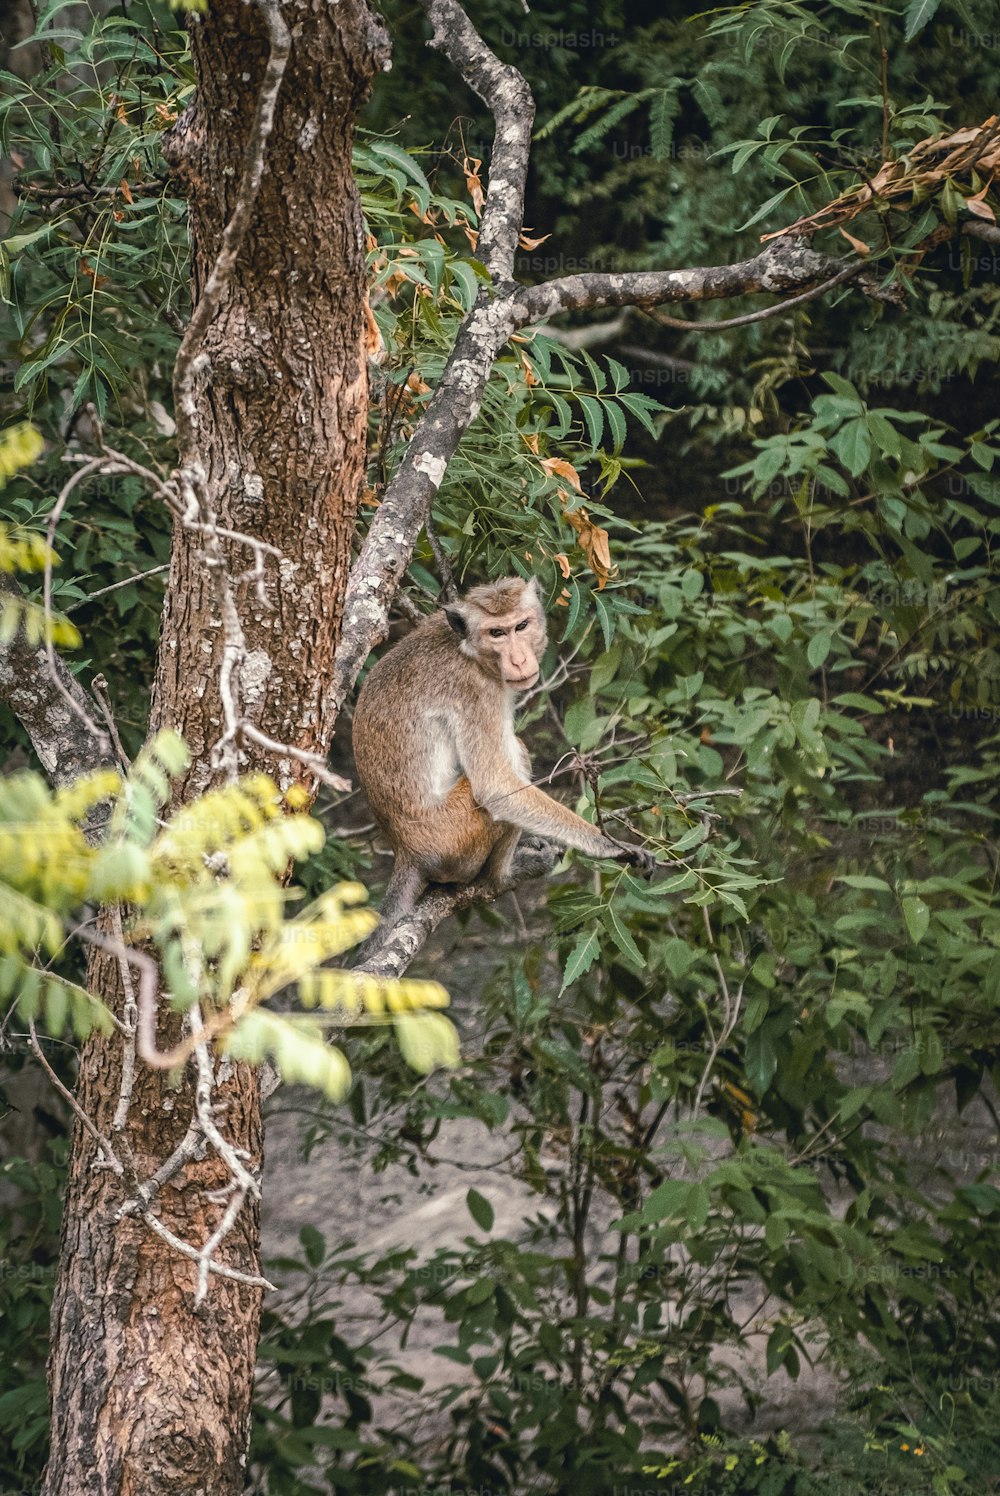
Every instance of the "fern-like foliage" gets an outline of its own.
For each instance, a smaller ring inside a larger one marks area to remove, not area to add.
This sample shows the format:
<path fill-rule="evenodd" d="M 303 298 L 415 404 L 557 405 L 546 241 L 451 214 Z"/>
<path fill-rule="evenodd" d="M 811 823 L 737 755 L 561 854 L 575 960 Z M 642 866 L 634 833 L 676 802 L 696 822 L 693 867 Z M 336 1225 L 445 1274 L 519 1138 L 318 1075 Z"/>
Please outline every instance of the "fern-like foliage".
<path fill-rule="evenodd" d="M 54 1036 L 69 1026 L 78 1037 L 114 1028 L 115 1018 L 105 1003 L 46 967 L 63 953 L 72 927 L 98 903 L 117 903 L 132 911 L 124 926 L 127 945 L 157 951 L 162 973 L 160 1000 L 185 1013 L 198 1006 L 199 1019 L 232 1058 L 274 1061 L 287 1079 L 307 1082 L 339 1100 L 352 1083 L 343 1053 L 328 1042 L 325 1029 L 360 1022 L 394 1022 L 403 1056 L 421 1072 L 458 1059 L 456 1032 L 440 1010 L 448 996 L 436 982 L 385 981 L 323 967 L 372 931 L 377 916 L 361 906 L 366 892 L 356 883 L 329 890 L 290 918 L 288 909 L 298 895 L 283 884 L 288 863 L 313 855 L 324 843 L 323 827 L 304 810 L 301 792 L 282 792 L 263 774 L 209 792 L 167 815 L 173 780 L 188 766 L 184 740 L 169 730 L 152 739 L 126 778 L 105 769 L 55 793 L 32 771 L 0 781 L 0 998 L 16 1004 L 21 1019 L 41 1021 Z M 265 1011 L 263 1003 L 288 988 L 297 988 L 304 1007 L 321 1010 L 321 1017 Z M 100 845 L 89 833 L 99 812 L 108 823 Z"/>

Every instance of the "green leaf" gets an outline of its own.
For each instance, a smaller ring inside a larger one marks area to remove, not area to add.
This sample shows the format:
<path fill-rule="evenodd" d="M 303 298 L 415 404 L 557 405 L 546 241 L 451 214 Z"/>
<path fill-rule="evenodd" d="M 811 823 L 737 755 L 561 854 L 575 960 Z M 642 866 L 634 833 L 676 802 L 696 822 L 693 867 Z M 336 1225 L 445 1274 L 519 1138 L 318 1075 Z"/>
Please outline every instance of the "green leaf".
<path fill-rule="evenodd" d="M 485 1232 L 491 1232 L 496 1214 L 489 1200 L 474 1188 L 470 1188 L 466 1197 L 467 1206 L 472 1217 L 478 1226 Z"/>
<path fill-rule="evenodd" d="M 831 371 L 822 373 L 822 379 L 834 393 L 850 403 L 853 407 L 859 410 L 862 408 L 862 403 L 857 391 L 851 383 L 840 375 Z"/>
<path fill-rule="evenodd" d="M 599 401 L 591 397 L 580 395 L 578 401 L 584 415 L 591 449 L 595 451 L 599 449 L 602 442 L 604 430 L 604 417 L 602 405 Z"/>
<path fill-rule="evenodd" d="M 660 161 L 668 159 L 673 137 L 673 123 L 679 111 L 678 86 L 676 80 L 672 85 L 657 91 L 650 108 L 650 137 L 653 159 Z"/>
<path fill-rule="evenodd" d="M 0 241 L 0 246 L 7 255 L 12 256 L 37 243 L 52 231 L 54 224 L 46 223 L 41 227 L 30 232 L 12 236 Z"/>
<path fill-rule="evenodd" d="M 708 834 L 709 827 L 701 821 L 687 830 L 672 846 L 672 853 L 676 855 L 688 851 L 704 842 Z"/>
<path fill-rule="evenodd" d="M 640 1213 L 643 1220 L 654 1222 L 666 1219 L 684 1219 L 688 1217 L 692 1193 L 699 1187 L 690 1181 L 680 1180 L 666 1180 L 653 1190 L 645 1202 Z"/>
<path fill-rule="evenodd" d="M 773 1078 L 777 1067 L 777 1051 L 772 1037 L 767 1027 L 761 1027 L 750 1036 L 746 1046 L 744 1066 L 748 1081 L 759 1094 L 763 1094 Z"/>
<path fill-rule="evenodd" d="M 790 1326 L 783 1324 L 778 1324 L 769 1337 L 766 1354 L 766 1364 L 768 1375 L 773 1375 L 783 1364 L 793 1376 L 797 1374 L 798 1366 L 798 1359 L 794 1351 L 795 1338 Z"/>
<path fill-rule="evenodd" d="M 880 451 L 895 458 L 900 458 L 902 454 L 902 441 L 900 435 L 885 415 L 878 411 L 871 411 L 868 415 L 867 422 L 869 431 Z"/>
<path fill-rule="evenodd" d="M 596 930 L 581 933 L 566 962 L 563 974 L 562 992 L 588 971 L 600 954 L 600 942 Z"/>
<path fill-rule="evenodd" d="M 934 17 L 940 5 L 940 0 L 910 0 L 906 10 L 906 20 L 904 38 L 906 42 L 912 41 Z"/>
<path fill-rule="evenodd" d="M 443 1014 L 435 1012 L 397 1014 L 395 1018 L 395 1031 L 400 1050 L 406 1063 L 419 1074 L 428 1074 L 437 1067 L 455 1068 L 459 1064 L 460 1052 L 457 1034 L 453 1024 Z"/>
<path fill-rule="evenodd" d="M 845 692 L 833 698 L 833 704 L 839 706 L 846 706 L 854 708 L 860 711 L 872 714 L 883 714 L 886 710 L 885 705 L 874 698 L 855 692 Z"/>
<path fill-rule="evenodd" d="M 605 920 L 610 934 L 618 947 L 626 957 L 640 967 L 645 967 L 646 962 L 628 930 L 624 925 L 613 905 L 609 905 L 605 912 Z"/>
<path fill-rule="evenodd" d="M 452 261 L 448 267 L 452 282 L 452 288 L 464 310 L 468 311 L 474 303 L 479 289 L 479 282 L 475 272 L 469 264 L 463 261 Z"/>
<path fill-rule="evenodd" d="M 921 1034 L 922 1043 L 921 1048 L 921 1070 L 924 1075 L 934 1075 L 940 1072 L 944 1063 L 944 1055 L 942 1042 L 940 1037 L 934 1029 L 924 1029 Z"/>
<path fill-rule="evenodd" d="M 830 440 L 830 446 L 854 478 L 866 468 L 871 456 L 871 439 L 866 422 L 861 417 L 846 423 Z"/>
<path fill-rule="evenodd" d="M 679 937 L 672 937 L 659 948 L 659 952 L 668 969 L 675 978 L 680 978 L 695 964 L 699 956 L 698 948 L 691 945 Z"/>
<path fill-rule="evenodd" d="M 794 183 L 775 194 L 759 207 L 755 213 L 741 226 L 737 232 L 742 232 L 762 220 L 789 195 L 792 191 L 796 190 L 797 184 Z"/>
<path fill-rule="evenodd" d="M 816 633 L 811 637 L 807 646 L 807 659 L 810 666 L 814 669 L 820 668 L 824 663 L 829 655 L 833 637 L 828 632 Z"/>
<path fill-rule="evenodd" d="M 323 1260 L 326 1254 L 326 1244 L 325 1239 L 319 1230 L 310 1223 L 302 1227 L 299 1233 L 299 1238 L 304 1250 L 308 1263 L 312 1266 L 318 1266 Z"/>
<path fill-rule="evenodd" d="M 429 184 L 422 170 L 405 150 L 388 141 L 379 139 L 370 141 L 370 149 L 378 155 L 395 164 L 413 181 L 429 191 Z"/>
<path fill-rule="evenodd" d="M 902 899 L 902 907 L 904 918 L 909 935 L 914 944 L 919 944 L 928 929 L 930 918 L 930 910 L 925 902 L 917 896 L 907 896 Z"/>

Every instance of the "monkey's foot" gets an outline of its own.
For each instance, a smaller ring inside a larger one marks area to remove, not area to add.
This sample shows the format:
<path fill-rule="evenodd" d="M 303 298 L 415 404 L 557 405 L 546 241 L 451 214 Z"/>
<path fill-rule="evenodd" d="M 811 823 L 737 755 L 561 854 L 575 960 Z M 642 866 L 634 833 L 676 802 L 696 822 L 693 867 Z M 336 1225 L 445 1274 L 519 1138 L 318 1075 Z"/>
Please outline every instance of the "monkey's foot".
<path fill-rule="evenodd" d="M 511 868 L 511 877 L 518 882 L 549 875 L 562 856 L 562 847 L 536 836 L 522 836 L 517 845 Z"/>

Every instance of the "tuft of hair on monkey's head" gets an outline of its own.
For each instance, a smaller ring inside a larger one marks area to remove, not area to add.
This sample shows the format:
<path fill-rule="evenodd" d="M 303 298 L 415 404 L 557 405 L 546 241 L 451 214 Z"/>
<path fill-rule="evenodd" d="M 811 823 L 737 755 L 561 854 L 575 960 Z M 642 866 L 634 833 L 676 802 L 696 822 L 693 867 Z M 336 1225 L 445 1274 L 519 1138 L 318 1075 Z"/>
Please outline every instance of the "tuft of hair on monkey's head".
<path fill-rule="evenodd" d="M 521 604 L 527 593 L 532 593 L 540 601 L 537 582 L 533 577 L 529 582 L 517 576 L 502 578 L 470 589 L 465 595 L 464 600 L 491 616 L 497 617 L 509 614 Z"/>

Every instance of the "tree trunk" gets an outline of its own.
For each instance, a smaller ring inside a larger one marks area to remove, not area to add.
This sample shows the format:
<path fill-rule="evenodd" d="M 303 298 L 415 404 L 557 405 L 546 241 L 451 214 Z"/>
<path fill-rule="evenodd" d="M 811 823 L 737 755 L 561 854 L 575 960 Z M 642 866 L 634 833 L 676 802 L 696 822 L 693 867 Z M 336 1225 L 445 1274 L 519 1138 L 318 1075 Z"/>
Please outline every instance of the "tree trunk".
<path fill-rule="evenodd" d="M 181 463 L 201 462 L 219 523 L 279 547 L 283 560 L 269 563 L 269 612 L 246 580 L 235 588 L 248 651 L 242 686 L 245 715 L 271 738 L 325 754 L 334 725 L 323 703 L 338 637 L 364 463 L 367 401 L 363 230 L 351 163 L 352 126 L 375 71 L 387 57 L 387 40 L 361 0 L 306 0 L 283 11 L 293 37 L 259 194 L 246 240 L 204 348 L 211 363 L 198 388 L 197 452 L 180 452 Z M 96 1164 L 96 1144 L 78 1123 L 74 1133 L 50 1360 L 54 1442 L 44 1485 L 45 1496 L 137 1496 L 163 1492 L 227 1496 L 243 1488 L 260 1305 L 260 1290 L 213 1275 L 205 1303 L 194 1308 L 196 1267 L 133 1217 L 115 1218 L 129 1185 Z M 192 27 L 198 100 L 173 129 L 167 156 L 189 195 L 195 296 L 207 279 L 232 207 L 268 46 L 258 10 L 236 0 L 214 0 Z M 191 534 L 177 527 L 152 702 L 151 729 L 176 726 L 190 743 L 193 766 L 178 794 L 187 799 L 211 783 L 210 749 L 221 733 L 221 630 L 212 583 Z M 114 1136 L 142 1179 L 148 1177 L 182 1139 L 194 1109 L 189 1073 L 177 1084 L 141 1065 L 125 1128 L 113 1133 L 123 1059 L 120 1041 L 93 1036 L 83 1051 L 77 1099 L 103 1135 Z M 208 1196 L 228 1182 L 228 1172 L 211 1151 L 176 1174 L 158 1195 L 160 1220 L 179 1237 L 199 1247 L 217 1225 L 224 1207 Z M 246 1066 L 217 1076 L 221 1129 L 256 1174 L 262 1164 L 258 1078 Z M 248 1274 L 259 1271 L 259 1214 L 250 1200 L 217 1259 Z M 114 961 L 100 954 L 92 961 L 91 982 L 108 999 L 120 989 Z M 275 763 L 256 750 L 248 768 L 266 768 L 285 784 L 307 773 L 294 759 Z M 230 575 L 247 571 L 250 553 L 234 545 Z"/>

